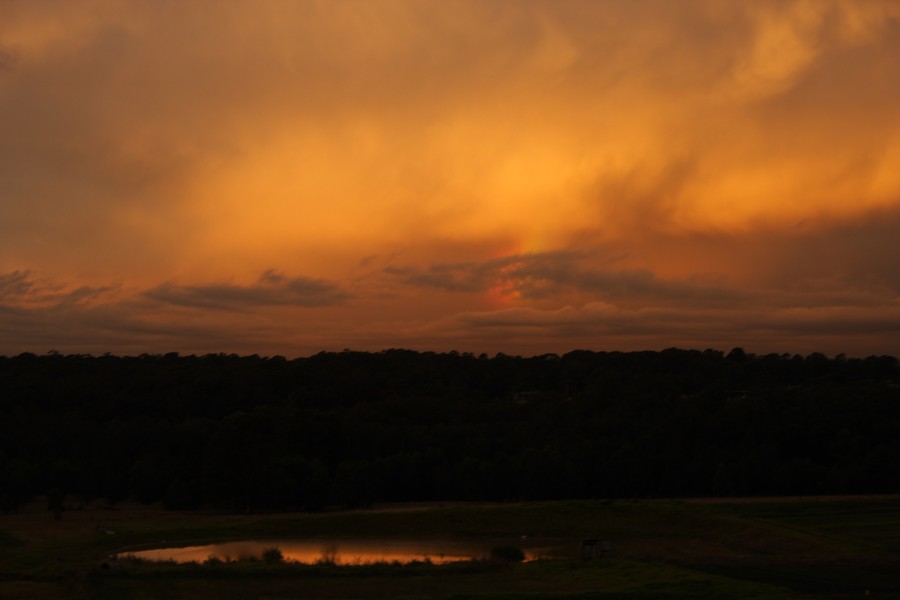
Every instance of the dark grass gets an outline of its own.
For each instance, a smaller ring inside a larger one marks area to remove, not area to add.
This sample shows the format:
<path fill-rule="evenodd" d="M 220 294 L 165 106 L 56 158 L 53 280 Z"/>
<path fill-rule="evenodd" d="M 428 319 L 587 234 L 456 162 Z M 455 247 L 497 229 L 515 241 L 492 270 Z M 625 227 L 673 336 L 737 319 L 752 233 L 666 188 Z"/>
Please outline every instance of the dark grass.
<path fill-rule="evenodd" d="M 731 598 L 858 597 L 868 590 L 877 597 L 900 597 L 900 559 L 895 550 L 900 544 L 900 498 L 850 499 L 818 500 L 679 501 L 675 500 L 554 502 L 487 505 L 451 505 L 403 510 L 254 515 L 170 513 L 145 508 L 65 515 L 58 524 L 45 512 L 0 517 L 0 598 L 113 598 L 117 599 L 184 598 L 433 598 Z M 379 564 L 346 567 L 257 561 L 206 565 L 128 563 L 109 571 L 100 567 L 110 554 L 127 546 L 180 545 L 230 539 L 339 538 L 343 537 L 461 539 L 522 545 L 536 538 L 551 538 L 571 558 L 522 564 L 483 561 L 440 565 L 422 563 L 410 565 Z M 580 540 L 587 538 L 611 540 L 616 550 L 610 559 L 580 561 Z M 116 535 L 107 535 L 94 525 L 99 517 Z"/>
<path fill-rule="evenodd" d="M 184 570 L 173 576 L 166 576 L 158 571 L 149 572 L 138 579 L 121 575 L 97 578 L 94 587 L 98 598 L 188 598 L 202 590 L 202 597 L 228 598 L 257 597 L 362 598 L 503 598 L 636 597 L 706 598 L 713 597 L 770 598 L 783 597 L 778 590 L 764 585 L 736 581 L 723 577 L 672 566 L 646 564 L 634 561 L 609 560 L 586 563 L 563 561 L 517 565 L 501 569 L 497 565 L 472 569 L 447 569 L 443 566 L 423 569 L 412 575 L 399 570 L 383 569 L 339 568 L 331 573 L 326 569 L 295 569 L 289 576 L 277 577 L 274 570 L 252 570 L 241 577 L 197 577 L 195 572 Z"/>
<path fill-rule="evenodd" d="M 843 500 L 775 502 L 738 504 L 719 506 L 720 510 L 747 520 L 770 522 L 782 528 L 805 532 L 819 537 L 824 540 L 835 540 L 856 546 L 861 550 L 888 554 L 900 552 L 900 502 L 895 498 L 862 498 L 851 500 Z"/>
<path fill-rule="evenodd" d="M 897 566 L 879 566 L 819 564 L 820 565 L 711 565 L 703 566 L 695 565 L 696 569 L 725 577 L 766 584 L 808 594 L 856 594 L 862 596 L 874 594 L 880 595 L 885 594 L 900 595 L 900 572 L 894 570 Z"/>
<path fill-rule="evenodd" d="M 22 546 L 26 543 L 24 541 L 4 531 L 0 531 L 0 549 L 11 548 L 17 548 Z"/>

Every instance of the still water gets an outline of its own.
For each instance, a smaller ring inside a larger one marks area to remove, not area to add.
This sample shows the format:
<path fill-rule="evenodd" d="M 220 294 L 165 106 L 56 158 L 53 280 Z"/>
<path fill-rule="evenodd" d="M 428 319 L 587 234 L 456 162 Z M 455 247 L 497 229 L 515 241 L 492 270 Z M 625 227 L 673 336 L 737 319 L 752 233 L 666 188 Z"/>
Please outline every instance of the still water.
<path fill-rule="evenodd" d="M 439 564 L 485 558 L 490 555 L 491 548 L 500 544 L 493 544 L 452 541 L 421 541 L 327 540 L 254 540 L 229 542 L 183 547 L 162 548 L 120 553 L 120 558 L 131 557 L 155 561 L 174 561 L 180 563 L 197 562 L 201 563 L 211 558 L 227 561 L 246 559 L 261 559 L 264 550 L 275 547 L 280 550 L 285 561 L 309 564 L 324 563 L 348 565 L 388 562 L 406 563 L 427 560 L 435 564 Z M 523 548 L 526 561 L 550 556 L 554 553 L 548 548 Z"/>

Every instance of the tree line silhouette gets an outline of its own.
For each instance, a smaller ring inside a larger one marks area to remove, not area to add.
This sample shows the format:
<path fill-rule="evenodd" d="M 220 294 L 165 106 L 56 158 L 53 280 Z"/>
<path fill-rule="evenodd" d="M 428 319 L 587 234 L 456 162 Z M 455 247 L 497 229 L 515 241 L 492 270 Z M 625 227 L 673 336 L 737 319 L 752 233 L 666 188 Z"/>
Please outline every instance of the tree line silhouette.
<path fill-rule="evenodd" d="M 158 502 L 170 509 L 215 508 L 229 510 L 316 510 L 331 506 L 358 507 L 382 501 L 515 500 L 681 496 L 794 495 L 900 492 L 900 370 L 895 357 L 829 358 L 821 354 L 756 356 L 735 348 L 730 352 L 670 349 L 658 352 L 574 352 L 530 357 L 388 350 L 375 353 L 343 351 L 295 359 L 217 354 L 204 356 L 144 355 L 136 357 L 26 354 L 0 359 L 0 508 L 9 511 L 40 495 L 57 505 L 95 500 Z"/>

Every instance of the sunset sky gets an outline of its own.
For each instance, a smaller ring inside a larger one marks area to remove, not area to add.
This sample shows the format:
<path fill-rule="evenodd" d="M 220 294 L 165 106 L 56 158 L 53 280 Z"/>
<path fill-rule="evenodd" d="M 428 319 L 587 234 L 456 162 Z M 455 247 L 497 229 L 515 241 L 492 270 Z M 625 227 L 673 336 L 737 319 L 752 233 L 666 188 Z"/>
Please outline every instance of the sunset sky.
<path fill-rule="evenodd" d="M 900 354 L 900 1 L 680 0 L 448 0 L 0 0 L 0 354 L 183 352 L 302 356 L 323 350 L 404 348 L 531 355 L 580 349 L 742 348 L 755 353 Z"/>

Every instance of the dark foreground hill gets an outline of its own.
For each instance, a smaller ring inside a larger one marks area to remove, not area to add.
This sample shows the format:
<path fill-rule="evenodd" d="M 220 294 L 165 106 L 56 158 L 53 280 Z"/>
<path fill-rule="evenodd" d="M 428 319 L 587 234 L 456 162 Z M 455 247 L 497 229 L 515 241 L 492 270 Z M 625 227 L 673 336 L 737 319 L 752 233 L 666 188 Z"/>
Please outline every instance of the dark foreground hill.
<path fill-rule="evenodd" d="M 530 358 L 404 351 L 322 353 L 293 361 L 277 357 L 146 355 L 140 357 L 36 355 L 0 357 L 0 493 L 4 510 L 12 510 L 34 496 L 47 494 L 52 508 L 95 499 L 158 501 L 171 508 L 215 507 L 236 510 L 318 509 L 327 505 L 362 506 L 381 501 L 486 500 L 686 496 L 900 493 L 900 370 L 894 357 L 754 356 L 737 349 L 729 353 L 670 349 L 660 352 L 575 352 Z"/>

